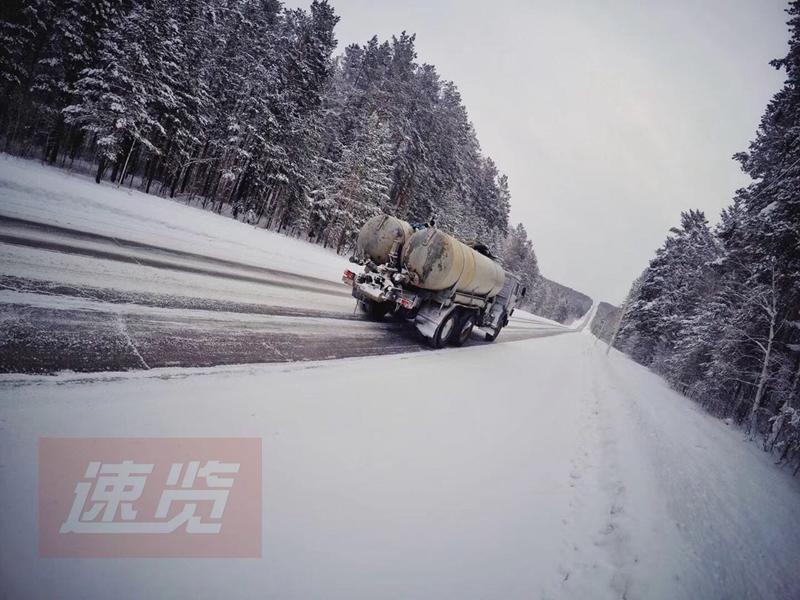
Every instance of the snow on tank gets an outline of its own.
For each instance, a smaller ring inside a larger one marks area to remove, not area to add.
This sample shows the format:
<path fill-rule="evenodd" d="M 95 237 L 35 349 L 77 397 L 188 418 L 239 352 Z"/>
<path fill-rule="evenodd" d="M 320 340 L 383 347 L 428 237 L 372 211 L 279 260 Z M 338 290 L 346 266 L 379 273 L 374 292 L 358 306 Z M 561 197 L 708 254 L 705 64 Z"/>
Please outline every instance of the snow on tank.
<path fill-rule="evenodd" d="M 407 239 L 411 237 L 413 230 L 412 226 L 407 222 L 392 216 L 380 214 L 370 218 L 362 227 L 358 234 L 355 257 L 359 263 L 371 260 L 376 264 L 387 264 L 396 240 L 399 244 L 398 251 L 402 248 Z"/>
<path fill-rule="evenodd" d="M 437 291 L 453 288 L 458 292 L 485 297 L 495 297 L 503 287 L 505 280 L 505 272 L 498 263 L 435 227 L 415 232 L 406 242 L 402 254 L 402 264 L 411 278 L 411 283 L 423 289 Z"/>

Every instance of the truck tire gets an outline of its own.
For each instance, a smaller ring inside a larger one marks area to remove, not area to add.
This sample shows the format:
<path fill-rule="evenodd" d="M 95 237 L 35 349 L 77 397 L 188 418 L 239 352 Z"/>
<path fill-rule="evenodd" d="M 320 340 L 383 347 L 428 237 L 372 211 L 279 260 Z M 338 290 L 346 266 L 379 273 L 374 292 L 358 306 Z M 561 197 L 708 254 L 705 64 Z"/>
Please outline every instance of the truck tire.
<path fill-rule="evenodd" d="M 496 330 L 494 330 L 490 333 L 486 333 L 485 336 L 485 341 L 490 343 L 495 341 L 497 338 L 499 334 L 502 329 L 502 327 L 501 327 Z"/>
<path fill-rule="evenodd" d="M 455 346 L 461 346 L 468 340 L 472 333 L 476 320 L 475 315 L 473 311 L 465 311 L 459 320 L 458 328 L 454 333 L 452 339 L 452 344 Z"/>
<path fill-rule="evenodd" d="M 454 309 L 444 318 L 437 328 L 432 338 L 429 340 L 432 347 L 439 349 L 443 347 L 449 343 L 453 337 L 458 325 L 458 312 Z"/>
<path fill-rule="evenodd" d="M 370 300 L 359 300 L 362 309 L 371 320 L 380 321 L 385 317 L 388 312 L 389 308 L 386 303 L 380 303 Z"/>

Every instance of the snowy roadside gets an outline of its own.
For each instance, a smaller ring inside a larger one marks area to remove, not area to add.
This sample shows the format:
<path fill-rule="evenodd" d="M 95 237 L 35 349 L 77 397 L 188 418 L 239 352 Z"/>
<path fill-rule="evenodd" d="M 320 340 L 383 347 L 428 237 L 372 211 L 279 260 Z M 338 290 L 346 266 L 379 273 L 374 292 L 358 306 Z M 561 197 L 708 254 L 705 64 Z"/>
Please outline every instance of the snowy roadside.
<path fill-rule="evenodd" d="M 308 285 L 302 289 L 279 282 L 263 281 L 256 278 L 237 277 L 237 269 L 229 269 L 221 276 L 210 276 L 206 274 L 154 267 L 135 263 L 125 263 L 98 258 L 5 244 L 0 244 L 0 275 L 22 279 L 30 279 L 68 286 L 116 290 L 120 292 L 156 294 L 167 296 L 192 298 L 331 311 L 347 314 L 353 313 L 354 303 L 344 285 L 331 283 L 324 287 Z"/>
<path fill-rule="evenodd" d="M 26 589 L 35 596 L 64 595 L 139 597 L 169 590 L 198 597 L 363 598 L 385 597 L 622 598 L 789 598 L 799 583 L 794 561 L 800 550 L 800 487 L 736 432 L 703 413 L 652 374 L 615 353 L 609 358 L 591 336 L 561 335 L 544 339 L 413 355 L 353 359 L 323 363 L 164 371 L 157 373 L 67 376 L 3 382 L 0 488 L 5 509 L 0 521 L 2 577 L 12 591 Z M 263 438 L 263 558 L 259 560 L 49 560 L 36 558 L 36 439 L 41 436 L 246 436 Z"/>
<path fill-rule="evenodd" d="M 0 372 L 54 373 L 60 370 L 99 371 L 314 360 L 378 354 L 419 351 L 425 346 L 399 323 L 353 323 L 362 317 L 340 275 L 350 264 L 345 259 L 312 244 L 254 228 L 231 219 L 154 196 L 94 183 L 85 177 L 5 155 L 0 158 L 0 191 L 6 192 L 0 205 L 0 318 L 5 326 L 0 336 Z M 562 326 L 519 310 L 500 341 L 566 332 Z"/>
<path fill-rule="evenodd" d="M 90 366 L 118 351 L 125 360 L 109 363 L 110 373 L 0 376 L 0 554 L 0 590 L 12 596 L 137 597 L 160 594 L 203 597 L 457 598 L 788 598 L 800 585 L 795 557 L 800 553 L 800 486 L 741 436 L 668 388 L 658 377 L 585 334 L 596 307 L 569 327 L 518 310 L 496 344 L 412 354 L 420 345 L 401 337 L 398 323 L 369 323 L 352 318 L 353 300 L 337 280 L 347 261 L 320 248 L 169 201 L 92 182 L 29 162 L 3 157 L 0 161 L 0 215 L 56 224 L 107 236 L 96 240 L 38 230 L 25 233 L 34 247 L 13 239 L 19 233 L 1 224 L 2 291 L 3 341 L 40 360 L 39 341 L 49 333 L 59 338 L 47 348 L 54 353 L 84 351 Z M 49 560 L 37 554 L 37 440 L 47 437 L 254 437 L 263 440 L 263 554 L 261 560 Z M 403 351 L 403 355 L 264 365 L 241 364 L 266 360 L 293 361 L 374 354 Z M 173 368 L 188 356 L 197 365 L 239 363 L 225 367 Z M 162 247 L 146 248 L 109 241 L 109 236 Z"/>
<path fill-rule="evenodd" d="M 211 253 L 216 257 L 268 267 L 338 282 L 344 268 L 349 264 L 345 258 L 320 246 L 254 227 L 201 209 L 134 190 L 116 187 L 108 183 L 96 184 L 87 176 L 41 165 L 37 162 L 0 154 L 0 215 L 44 223 L 166 247 L 181 251 Z"/>

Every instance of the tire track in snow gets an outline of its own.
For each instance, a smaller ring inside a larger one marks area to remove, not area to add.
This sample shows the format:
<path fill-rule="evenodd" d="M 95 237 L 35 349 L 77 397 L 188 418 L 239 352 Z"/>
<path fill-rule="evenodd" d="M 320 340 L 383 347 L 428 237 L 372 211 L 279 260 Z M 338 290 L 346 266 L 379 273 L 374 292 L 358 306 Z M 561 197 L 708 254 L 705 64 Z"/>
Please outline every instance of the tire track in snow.
<path fill-rule="evenodd" d="M 150 292 L 147 288 L 129 291 L 28 278 L 22 273 L 0 275 L 0 313 L 12 325 L 0 346 L 5 358 L 0 364 L 0 372 L 108 371 L 169 366 L 188 367 L 330 359 L 428 350 L 427 346 L 407 324 L 394 321 L 370 324 L 363 316 L 342 311 L 314 309 L 315 305 L 332 305 L 318 296 L 304 303 L 310 307 L 284 306 Z M 0 242 L 42 250 L 181 272 L 208 278 L 208 287 L 216 287 L 215 277 L 349 299 L 349 290 L 340 283 L 208 256 L 4 216 L 0 215 Z M 513 319 L 498 341 L 505 342 L 563 334 L 572 331 L 556 324 L 538 322 L 523 318 Z M 482 343 L 473 338 L 467 345 Z"/>
<path fill-rule="evenodd" d="M 604 523 L 596 536 L 595 543 L 606 551 L 612 570 L 609 584 L 616 597 L 627 600 L 633 597 L 639 597 L 638 593 L 631 595 L 632 577 L 631 570 L 640 560 L 632 551 L 627 510 L 627 484 L 620 461 L 619 436 L 625 433 L 619 430 L 620 423 L 614 420 L 609 406 L 604 406 L 601 398 L 606 397 L 605 390 L 601 377 L 600 350 L 593 344 L 586 344 L 583 350 L 584 360 L 589 366 L 592 395 L 591 413 L 594 417 L 598 455 L 596 463 L 599 486 L 606 500 L 604 508 Z"/>
<path fill-rule="evenodd" d="M 81 256 L 226 279 L 281 287 L 314 293 L 338 296 L 349 296 L 349 291 L 337 282 L 267 267 L 223 259 L 198 253 L 190 252 L 57 226 L 44 224 L 0 215 L 0 243 Z"/>
<path fill-rule="evenodd" d="M 577 434 L 570 447 L 569 466 L 564 475 L 571 492 L 568 502 L 569 516 L 564 522 L 564 538 L 561 548 L 561 589 L 547 597 L 583 598 L 587 597 L 612 600 L 648 598 L 648 590 L 641 588 L 637 574 L 640 568 L 640 557 L 633 541 L 633 533 L 637 525 L 637 517 L 631 512 L 629 471 L 625 463 L 625 451 L 620 444 L 621 436 L 625 436 L 624 423 L 618 422 L 618 406 L 609 403 L 607 397 L 608 387 L 604 372 L 602 349 L 596 346 L 592 338 L 579 336 L 580 342 L 574 355 L 564 359 L 583 365 L 575 381 L 565 382 L 566 393 L 576 395 L 575 415 Z"/>
<path fill-rule="evenodd" d="M 47 281 L 31 279 L 7 275 L 0 275 L 0 289 L 14 292 L 35 294 L 45 296 L 86 299 L 112 304 L 134 304 L 146 307 L 238 313 L 256 315 L 288 316 L 365 321 L 367 317 L 349 312 L 340 312 L 321 310 L 314 310 L 296 307 L 241 302 L 146 292 L 123 291 L 110 288 L 103 288 L 81 285 L 70 285 Z"/>
<path fill-rule="evenodd" d="M 111 303 L 82 296 L 60 296 L 0 290 L 0 317 L 6 325 L 0 341 L 0 372 L 49 373 L 67 369 L 84 372 L 166 367 L 193 367 L 240 364 L 322 360 L 431 350 L 408 323 L 390 320 L 377 323 L 357 318 L 304 316 L 169 308 L 125 303 Z M 569 331 L 521 327 L 505 330 L 497 343 L 563 334 Z M 466 345 L 483 345 L 476 335 Z"/>
<path fill-rule="evenodd" d="M 62 253 L 102 259 L 198 275 L 208 276 L 244 282 L 268 285 L 321 294 L 340 296 L 349 295 L 346 290 L 337 288 L 335 283 L 325 281 L 325 285 L 317 284 L 297 283 L 273 277 L 257 275 L 250 275 L 206 267 L 178 263 L 163 259 L 143 256 L 138 257 L 112 250 L 93 249 L 61 242 L 37 240 L 12 235 L 0 234 L 0 243 L 28 247 Z M 254 267 L 238 264 L 237 268 L 249 270 L 261 271 Z M 295 275 L 292 279 L 300 277 Z"/>

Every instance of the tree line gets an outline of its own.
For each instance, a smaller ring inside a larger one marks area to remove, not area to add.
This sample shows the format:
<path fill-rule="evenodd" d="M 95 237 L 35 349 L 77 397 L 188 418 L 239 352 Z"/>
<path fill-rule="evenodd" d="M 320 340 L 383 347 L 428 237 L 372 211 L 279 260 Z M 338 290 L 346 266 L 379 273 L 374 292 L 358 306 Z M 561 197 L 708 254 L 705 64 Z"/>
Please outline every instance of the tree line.
<path fill-rule="evenodd" d="M 339 18 L 326 0 L 314 0 L 308 9 L 285 9 L 278 0 L 14 0 L 0 4 L 0 92 L 5 101 L 0 106 L 0 137 L 5 151 L 72 168 L 91 169 L 98 182 L 105 180 L 180 199 L 272 229 L 308 239 L 341 252 L 348 250 L 360 225 L 371 216 L 384 211 L 416 223 L 435 219 L 438 225 L 465 239 L 480 239 L 497 250 L 514 245 L 524 229 L 509 227 L 510 195 L 507 178 L 481 149 L 456 85 L 440 78 L 434 66 L 417 62 L 414 36 L 404 33 L 382 42 L 375 36 L 366 43 L 349 45 L 337 56 L 334 29 Z M 522 257 L 515 258 L 533 278 L 538 272 L 532 247 L 525 236 Z"/>
<path fill-rule="evenodd" d="M 528 306 L 533 313 L 563 324 L 571 324 L 583 317 L 589 312 L 592 306 L 592 298 L 578 291 L 540 275 L 531 293 Z"/>
<path fill-rule="evenodd" d="M 716 414 L 745 424 L 751 436 L 763 436 L 765 449 L 777 451 L 781 461 L 796 460 L 800 468 L 800 250 L 800 2 L 793 0 L 789 7 L 790 48 L 787 56 L 771 63 L 786 72 L 785 84 L 769 103 L 748 151 L 733 156 L 754 182 L 738 191 L 713 228 L 700 210 L 686 211 L 628 294 L 617 345 L 642 364 L 652 367 L 677 388 Z"/>

